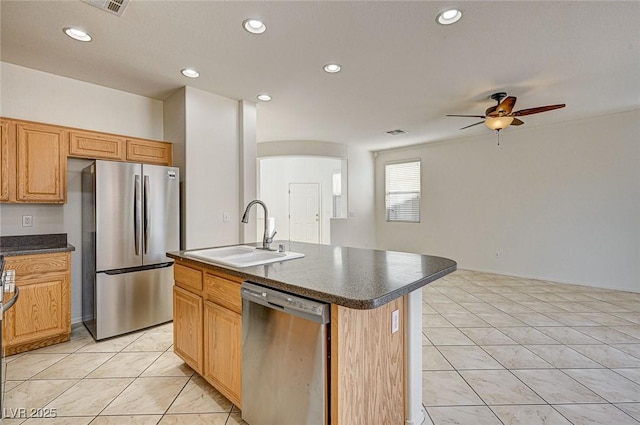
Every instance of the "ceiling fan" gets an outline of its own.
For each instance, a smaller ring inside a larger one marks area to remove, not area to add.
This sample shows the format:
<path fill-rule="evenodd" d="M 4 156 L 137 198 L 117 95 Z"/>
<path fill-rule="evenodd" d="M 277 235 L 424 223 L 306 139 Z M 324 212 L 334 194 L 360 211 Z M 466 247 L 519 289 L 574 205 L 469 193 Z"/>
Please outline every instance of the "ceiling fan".
<path fill-rule="evenodd" d="M 565 107 L 565 104 L 560 104 L 543 106 L 519 110 L 514 112 L 513 109 L 517 98 L 513 96 L 509 96 L 504 92 L 497 92 L 489 97 L 498 103 L 494 106 L 490 107 L 485 111 L 485 115 L 446 115 L 450 117 L 470 117 L 481 118 L 484 120 L 461 128 L 461 130 L 484 123 L 489 128 L 493 130 L 499 131 L 511 125 L 518 126 L 525 123 L 516 117 L 535 114 Z"/>

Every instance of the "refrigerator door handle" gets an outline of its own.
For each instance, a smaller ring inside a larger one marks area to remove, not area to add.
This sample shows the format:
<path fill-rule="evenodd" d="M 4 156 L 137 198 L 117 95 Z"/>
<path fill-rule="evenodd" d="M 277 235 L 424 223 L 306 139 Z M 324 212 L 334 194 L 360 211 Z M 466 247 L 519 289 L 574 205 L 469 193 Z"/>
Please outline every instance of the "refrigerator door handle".
<path fill-rule="evenodd" d="M 148 254 L 149 237 L 150 217 L 149 193 L 150 189 L 149 176 L 145 174 L 144 179 L 144 230 L 143 228 L 144 234 L 144 253 Z"/>
<path fill-rule="evenodd" d="M 140 176 L 136 174 L 134 184 L 134 235 L 135 255 L 140 255 L 140 228 L 141 214 L 139 206 L 140 200 Z"/>

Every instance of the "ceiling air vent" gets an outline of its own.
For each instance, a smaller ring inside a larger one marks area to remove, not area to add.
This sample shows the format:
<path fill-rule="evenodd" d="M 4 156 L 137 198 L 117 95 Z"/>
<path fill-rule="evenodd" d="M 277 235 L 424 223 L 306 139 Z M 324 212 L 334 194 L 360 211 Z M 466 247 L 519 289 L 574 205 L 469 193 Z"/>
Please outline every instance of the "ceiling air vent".
<path fill-rule="evenodd" d="M 404 134 L 408 133 L 404 130 L 400 129 L 396 129 L 396 130 L 387 131 L 386 133 L 390 135 L 395 136 Z"/>
<path fill-rule="evenodd" d="M 121 16 L 126 8 L 130 2 L 130 0 L 81 0 L 84 2 L 91 5 L 117 16 Z"/>

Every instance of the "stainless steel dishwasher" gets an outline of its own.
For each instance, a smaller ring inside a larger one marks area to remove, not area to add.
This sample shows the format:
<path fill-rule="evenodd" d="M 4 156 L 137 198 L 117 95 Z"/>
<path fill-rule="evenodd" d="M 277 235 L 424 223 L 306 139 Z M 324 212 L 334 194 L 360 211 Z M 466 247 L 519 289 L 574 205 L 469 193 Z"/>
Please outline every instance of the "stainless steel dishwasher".
<path fill-rule="evenodd" d="M 328 421 L 328 324 L 330 320 L 330 305 L 271 289 L 245 281 L 240 289 L 243 300 L 242 322 L 242 418 L 250 425 L 326 425 Z"/>

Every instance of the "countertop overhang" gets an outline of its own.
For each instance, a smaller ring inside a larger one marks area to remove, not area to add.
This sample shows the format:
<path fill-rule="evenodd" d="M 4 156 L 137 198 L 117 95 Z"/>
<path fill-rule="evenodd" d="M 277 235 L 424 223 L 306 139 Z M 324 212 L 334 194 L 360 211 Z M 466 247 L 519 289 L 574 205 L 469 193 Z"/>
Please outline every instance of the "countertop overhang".
<path fill-rule="evenodd" d="M 201 264 L 255 283 L 305 297 L 354 309 L 374 309 L 424 286 L 431 282 L 456 270 L 457 262 L 447 258 L 395 251 L 387 251 L 283 241 L 275 241 L 272 246 L 284 245 L 287 251 L 301 252 L 305 254 L 303 258 L 251 267 L 237 268 L 216 264 L 184 255 L 188 250 L 168 252 L 167 256 L 181 262 Z"/>

